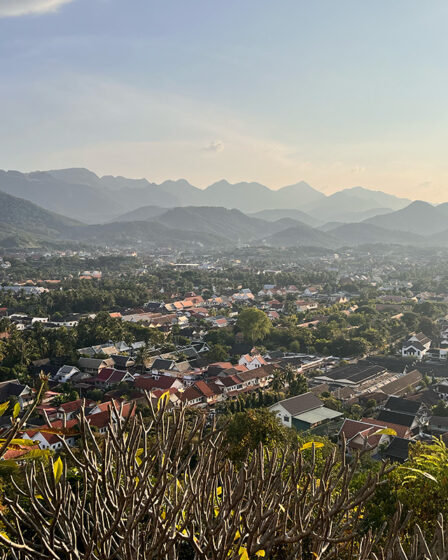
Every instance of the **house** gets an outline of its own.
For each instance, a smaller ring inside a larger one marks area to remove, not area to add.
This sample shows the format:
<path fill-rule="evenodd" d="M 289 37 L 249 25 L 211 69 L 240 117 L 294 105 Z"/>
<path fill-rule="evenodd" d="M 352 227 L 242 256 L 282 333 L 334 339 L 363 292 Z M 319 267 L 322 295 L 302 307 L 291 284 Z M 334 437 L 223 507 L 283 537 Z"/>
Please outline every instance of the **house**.
<path fill-rule="evenodd" d="M 22 437 L 33 441 L 37 443 L 40 449 L 46 449 L 54 451 L 62 449 L 64 444 L 62 440 L 64 439 L 69 446 L 75 446 L 76 438 L 78 432 L 76 418 L 65 422 L 61 420 L 57 420 L 49 425 L 45 425 L 35 429 L 25 431 Z M 61 433 L 50 433 L 44 430 L 48 429 L 55 430 L 61 430 Z"/>
<path fill-rule="evenodd" d="M 413 334 L 402 344 L 402 353 L 401 351 L 403 357 L 413 357 L 420 360 L 426 355 L 429 350 L 431 346 L 431 340 L 427 336 L 420 332 L 421 333 Z"/>
<path fill-rule="evenodd" d="M 397 379 L 386 384 L 381 387 L 381 391 L 388 395 L 399 396 L 403 396 L 408 394 L 417 388 L 422 385 L 423 376 L 419 370 L 415 369 L 398 377 Z"/>
<path fill-rule="evenodd" d="M 398 437 L 394 437 L 387 448 L 382 451 L 381 454 L 382 458 L 390 460 L 392 462 L 404 463 L 408 459 L 409 453 L 409 446 L 412 442 L 408 439 Z"/>
<path fill-rule="evenodd" d="M 399 397 L 394 397 L 389 397 L 389 398 L 378 415 L 378 420 L 408 427 L 414 434 L 419 432 L 421 427 L 427 423 L 427 419 L 425 415 L 425 407 L 419 402 L 409 400 Z"/>
<path fill-rule="evenodd" d="M 77 367 L 68 365 L 63 365 L 57 372 L 54 377 L 53 380 L 61 383 L 65 383 L 69 381 L 74 375 L 80 372 L 80 371 Z"/>
<path fill-rule="evenodd" d="M 269 407 L 270 412 L 275 413 L 284 426 L 293 427 L 300 431 L 308 430 L 329 421 L 342 416 L 342 413 L 326 408 L 318 397 L 310 392 L 283 400 Z"/>
<path fill-rule="evenodd" d="M 119 355 L 113 354 L 115 355 L 110 355 L 113 360 L 115 369 L 123 370 L 127 370 L 129 368 L 135 365 L 135 360 L 130 357 L 126 355 Z"/>
<path fill-rule="evenodd" d="M 94 376 L 98 375 L 100 371 L 104 368 L 109 368 L 113 367 L 114 363 L 111 358 L 104 359 L 98 358 L 92 358 L 80 357 L 78 361 L 78 365 L 80 370 L 84 372 Z"/>
<path fill-rule="evenodd" d="M 110 401 L 96 406 L 86 418 L 87 422 L 93 427 L 97 429 L 100 434 L 104 434 L 107 430 L 111 422 L 116 424 L 117 420 L 117 414 L 120 419 L 124 419 L 135 414 L 135 406 L 131 403 L 119 403 L 116 401 Z"/>
<path fill-rule="evenodd" d="M 34 394 L 32 389 L 26 385 L 21 384 L 18 379 L 12 379 L 0 383 L 0 402 L 3 403 L 10 400 L 14 396 L 22 409 L 32 403 L 34 399 Z"/>
<path fill-rule="evenodd" d="M 360 421 L 346 418 L 338 434 L 338 443 L 341 448 L 345 439 L 346 451 L 348 455 L 361 451 L 368 451 L 372 455 L 376 455 L 380 447 L 389 444 L 393 435 L 385 434 L 380 432 L 385 429 L 392 429 L 400 437 L 409 439 L 412 436 L 410 430 L 406 427 L 387 422 L 383 422 L 372 419 L 364 418 Z"/>
<path fill-rule="evenodd" d="M 126 382 L 134 382 L 134 376 L 128 372 L 119 370 L 112 368 L 103 368 L 98 374 L 98 375 L 92 378 L 92 381 L 96 387 L 103 388 L 108 388 L 114 385 Z"/>
<path fill-rule="evenodd" d="M 203 403 L 204 396 L 202 392 L 193 385 L 189 387 L 184 391 L 180 394 L 180 398 L 181 402 L 187 406 L 194 406 Z"/>
<path fill-rule="evenodd" d="M 346 366 L 338 367 L 325 374 L 314 377 L 313 380 L 314 384 L 323 383 L 328 384 L 334 389 L 340 387 L 346 387 L 357 388 L 364 383 L 372 381 L 387 372 L 386 368 L 378 365 L 374 365 L 364 362 L 359 362 L 356 364 L 351 364 Z"/>
<path fill-rule="evenodd" d="M 62 420 L 66 417 L 66 420 L 71 420 L 75 418 L 79 413 L 84 406 L 86 411 L 94 405 L 94 401 L 81 399 L 76 399 L 78 400 L 68 402 L 61 405 L 56 409 L 56 418 Z"/>
<path fill-rule="evenodd" d="M 259 354 L 255 353 L 254 354 L 246 354 L 242 356 L 239 360 L 239 365 L 243 365 L 249 370 L 261 367 L 267 365 L 267 363 L 263 357 Z"/>
<path fill-rule="evenodd" d="M 443 381 L 434 386 L 433 388 L 435 392 L 439 398 L 440 399 L 444 401 L 448 401 L 448 383 L 447 381 Z"/>
<path fill-rule="evenodd" d="M 180 398 L 183 403 L 187 401 L 183 399 L 189 399 L 198 393 L 203 396 L 202 397 L 198 404 L 211 405 L 216 403 L 218 400 L 222 400 L 223 392 L 222 388 L 217 384 L 213 382 L 206 382 L 201 380 L 194 383 L 191 387 L 187 388 L 184 392 L 180 394 Z M 194 393 L 193 391 L 189 391 L 190 389 L 194 389 Z M 185 392 L 187 394 L 184 398 Z"/>
<path fill-rule="evenodd" d="M 431 434 L 440 436 L 442 434 L 448 432 L 448 417 L 438 416 L 431 416 L 429 420 L 429 429 Z"/>
<path fill-rule="evenodd" d="M 172 389 L 180 390 L 184 389 L 184 385 L 180 379 L 166 375 L 162 375 L 157 378 L 150 376 L 140 376 L 135 379 L 135 388 L 142 392 L 149 391 L 147 392 L 160 390 L 164 391 Z"/>

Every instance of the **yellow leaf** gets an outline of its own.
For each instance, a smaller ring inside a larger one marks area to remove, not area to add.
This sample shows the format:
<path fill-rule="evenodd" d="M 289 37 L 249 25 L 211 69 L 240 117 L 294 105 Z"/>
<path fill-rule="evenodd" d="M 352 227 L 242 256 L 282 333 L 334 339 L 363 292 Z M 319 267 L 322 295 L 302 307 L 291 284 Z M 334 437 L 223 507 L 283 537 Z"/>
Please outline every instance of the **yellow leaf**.
<path fill-rule="evenodd" d="M 235 534 L 234 541 L 239 540 L 237 539 L 241 538 L 241 535 L 238 529 Z"/>
<path fill-rule="evenodd" d="M 42 495 L 38 494 L 38 495 L 33 496 L 37 499 L 43 500 L 44 499 Z"/>
<path fill-rule="evenodd" d="M 219 514 L 219 510 L 220 512 L 219 508 L 215 507 L 214 510 L 214 514 L 216 518 Z"/>
<path fill-rule="evenodd" d="M 140 466 L 142 462 L 140 455 L 142 455 L 142 454 L 144 450 L 143 448 L 139 448 L 136 453 L 136 461 L 138 466 Z"/>
<path fill-rule="evenodd" d="M 306 450 L 311 448 L 314 446 L 316 449 L 324 447 L 324 444 L 321 442 L 316 442 L 312 441 L 304 444 L 300 449 L 300 451 Z"/>
<path fill-rule="evenodd" d="M 63 464 L 61 458 L 59 457 L 55 462 L 53 465 L 53 472 L 55 484 L 58 484 L 63 472 Z"/>
<path fill-rule="evenodd" d="M 9 406 L 9 402 L 5 402 L 5 403 L 0 404 L 0 416 L 1 416 L 5 413 Z"/>
<path fill-rule="evenodd" d="M 220 496 L 222 493 L 222 488 L 220 485 L 218 488 L 217 486 L 216 492 L 217 496 Z"/>
<path fill-rule="evenodd" d="M 37 445 L 35 441 L 28 439 L 12 439 L 9 444 L 11 445 L 30 446 L 35 446 Z M 1 441 L 7 441 L 5 440 L 0 440 Z"/>
<path fill-rule="evenodd" d="M 5 539 L 9 541 L 10 541 L 10 539 L 6 533 L 4 532 L 0 532 L 0 535 Z"/>
<path fill-rule="evenodd" d="M 13 418 L 17 418 L 19 416 L 21 409 L 20 404 L 18 402 L 14 405 L 13 412 Z"/>
<path fill-rule="evenodd" d="M 377 431 L 370 435 L 373 435 L 371 436 L 380 435 L 388 435 L 397 436 L 397 432 L 393 429 L 389 428 L 386 428 L 378 430 Z"/>
<path fill-rule="evenodd" d="M 176 480 L 176 484 L 179 489 L 182 490 L 182 486 L 179 480 L 177 478 Z"/>
<path fill-rule="evenodd" d="M 158 400 L 157 405 L 157 411 L 159 411 L 162 406 L 166 406 L 170 399 L 170 395 L 169 391 L 166 391 L 166 392 L 162 394 Z"/>
<path fill-rule="evenodd" d="M 245 547 L 240 547 L 239 550 L 240 560 L 249 560 L 249 558 L 247 550 Z"/>
<path fill-rule="evenodd" d="M 259 557 L 265 557 L 265 552 L 264 550 L 260 550 L 256 552 L 255 555 Z"/>
<path fill-rule="evenodd" d="M 166 511 L 162 511 L 160 515 L 161 519 L 164 520 L 166 519 Z"/>

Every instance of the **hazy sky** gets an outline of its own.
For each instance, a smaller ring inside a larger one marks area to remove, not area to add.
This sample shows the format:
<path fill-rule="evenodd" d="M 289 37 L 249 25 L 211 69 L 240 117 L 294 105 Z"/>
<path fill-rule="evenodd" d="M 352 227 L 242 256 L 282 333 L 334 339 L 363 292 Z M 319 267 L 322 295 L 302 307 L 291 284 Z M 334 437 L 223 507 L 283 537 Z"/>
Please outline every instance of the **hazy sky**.
<path fill-rule="evenodd" d="M 259 181 L 273 188 L 303 180 L 326 192 L 357 185 L 430 201 L 448 200 L 448 2 L 444 0 L 305 0 L 0 0 L 0 168 L 24 170 L 85 166 L 101 174 L 118 174 L 155 180 L 184 177 L 200 187 L 220 179 Z"/>

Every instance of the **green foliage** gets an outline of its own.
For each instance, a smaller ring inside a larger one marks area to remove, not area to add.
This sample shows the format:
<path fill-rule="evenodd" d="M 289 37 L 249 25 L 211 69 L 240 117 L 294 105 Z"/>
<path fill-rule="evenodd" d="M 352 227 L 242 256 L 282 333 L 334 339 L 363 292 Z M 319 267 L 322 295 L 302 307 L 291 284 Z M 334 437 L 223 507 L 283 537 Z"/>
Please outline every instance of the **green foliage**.
<path fill-rule="evenodd" d="M 409 460 L 389 474 L 385 484 L 378 488 L 372 502 L 367 504 L 366 515 L 370 524 L 378 526 L 394 513 L 399 501 L 403 506 L 405 511 L 413 512 L 413 517 L 429 535 L 434 530 L 438 514 L 442 513 L 446 518 L 448 514 L 448 450 L 442 440 L 436 438 L 430 443 L 416 442 L 410 446 Z"/>
<path fill-rule="evenodd" d="M 237 323 L 243 334 L 245 339 L 253 343 L 265 339 L 271 330 L 272 325 L 267 315 L 263 311 L 253 307 L 251 307 L 243 310 L 239 313 Z"/>
<path fill-rule="evenodd" d="M 295 440 L 296 436 L 294 432 L 282 426 L 277 417 L 266 409 L 258 409 L 256 410 L 247 410 L 243 412 L 237 412 L 231 419 L 225 428 L 225 441 L 229 448 L 229 457 L 235 461 L 241 461 L 246 457 L 247 453 L 253 451 L 262 443 L 269 448 L 281 447 Z"/>

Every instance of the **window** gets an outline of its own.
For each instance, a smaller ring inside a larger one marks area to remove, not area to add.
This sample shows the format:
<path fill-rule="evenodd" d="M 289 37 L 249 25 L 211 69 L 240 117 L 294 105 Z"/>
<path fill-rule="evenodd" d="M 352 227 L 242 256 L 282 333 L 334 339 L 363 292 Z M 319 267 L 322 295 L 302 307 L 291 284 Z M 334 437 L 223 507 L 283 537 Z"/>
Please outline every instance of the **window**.
<path fill-rule="evenodd" d="M 284 422 L 289 422 L 289 417 L 288 416 L 284 416 L 283 418 Z"/>

